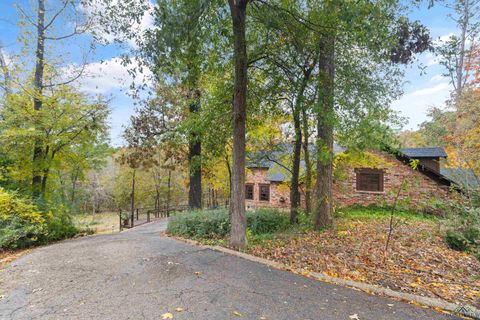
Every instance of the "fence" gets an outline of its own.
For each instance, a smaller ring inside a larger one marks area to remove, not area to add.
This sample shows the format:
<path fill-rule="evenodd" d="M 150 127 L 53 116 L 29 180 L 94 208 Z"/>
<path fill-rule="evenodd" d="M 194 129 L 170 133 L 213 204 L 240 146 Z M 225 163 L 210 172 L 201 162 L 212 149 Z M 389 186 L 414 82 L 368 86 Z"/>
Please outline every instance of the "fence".
<path fill-rule="evenodd" d="M 168 208 L 167 207 L 157 208 L 135 208 L 132 213 L 131 209 L 126 210 L 119 209 L 119 219 L 120 231 L 126 228 L 131 228 L 156 220 L 167 217 L 169 217 L 171 212 L 179 212 L 184 211 L 189 209 L 189 205 L 184 204 L 180 205 L 176 205 Z M 229 199 L 220 199 L 206 203 L 205 209 L 228 208 L 229 206 Z"/>
<path fill-rule="evenodd" d="M 178 205 L 171 208 L 137 208 L 132 211 L 130 210 L 124 210 L 120 209 L 119 214 L 120 232 L 125 228 L 131 228 L 162 218 L 169 217 L 171 212 L 175 212 L 184 211 L 188 209 L 188 205 Z"/>

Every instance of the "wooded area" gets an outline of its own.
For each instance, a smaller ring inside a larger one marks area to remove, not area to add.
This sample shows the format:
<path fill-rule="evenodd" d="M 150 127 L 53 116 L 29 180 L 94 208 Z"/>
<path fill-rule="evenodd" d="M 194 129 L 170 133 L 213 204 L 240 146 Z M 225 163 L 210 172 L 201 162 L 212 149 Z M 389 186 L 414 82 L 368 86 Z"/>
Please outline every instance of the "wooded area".
<path fill-rule="evenodd" d="M 292 145 L 292 152 L 282 164 L 292 174 L 288 185 L 291 200 L 290 223 L 296 224 L 301 210 L 299 185 L 304 185 L 307 211 L 317 231 L 333 224 L 332 187 L 335 167 L 334 142 L 355 155 L 367 150 L 397 150 L 402 146 L 444 146 L 456 165 L 480 173 L 480 115 L 478 25 L 478 1 L 427 1 L 430 6 L 448 5 L 460 31 L 445 41 L 433 40 L 422 22 L 408 19 L 408 12 L 427 2 L 379 0 L 375 1 L 297 0 L 156 0 L 135 0 L 120 2 L 113 0 L 36 0 L 32 7 L 17 6 L 20 17 L 19 51 L 0 58 L 3 73 L 0 127 L 0 185 L 3 191 L 28 200 L 47 220 L 59 215 L 67 226 L 70 214 L 134 209 L 138 207 L 167 208 L 187 203 L 191 209 L 230 206 L 230 245 L 238 249 L 246 246 L 245 180 L 247 156 L 265 150 L 273 151 L 282 144 Z M 109 139 L 109 116 L 112 106 L 109 97 L 82 92 L 78 85 L 80 80 L 89 77 L 85 68 L 98 47 L 108 43 L 122 45 L 121 61 L 134 77 L 129 93 L 137 99 L 136 112 L 124 131 L 124 145 L 114 147 Z M 403 119 L 391 109 L 391 103 L 401 96 L 405 70 L 424 52 L 436 53 L 451 83 L 451 97 L 445 106 L 432 107 L 429 120 L 417 131 L 400 132 Z M 147 12 L 152 12 L 153 26 L 140 32 L 135 27 Z"/>

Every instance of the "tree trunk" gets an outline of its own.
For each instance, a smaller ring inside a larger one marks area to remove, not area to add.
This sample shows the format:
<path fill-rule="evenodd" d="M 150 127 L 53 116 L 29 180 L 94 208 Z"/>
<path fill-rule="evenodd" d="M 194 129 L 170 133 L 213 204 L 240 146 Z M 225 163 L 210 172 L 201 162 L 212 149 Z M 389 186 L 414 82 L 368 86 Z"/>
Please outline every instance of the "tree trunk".
<path fill-rule="evenodd" d="M 49 175 L 49 169 L 47 168 L 45 169 L 44 169 L 42 178 L 41 183 L 41 194 L 43 197 L 46 193 L 47 180 Z"/>
<path fill-rule="evenodd" d="M 37 45 L 35 57 L 36 61 L 34 77 L 34 92 L 33 105 L 34 111 L 39 111 L 42 107 L 43 82 L 44 72 L 45 35 L 45 0 L 38 0 L 37 34 Z M 35 198 L 43 197 L 44 193 L 42 193 L 42 166 L 44 158 L 44 153 L 41 139 L 36 139 L 34 145 L 32 169 L 32 197 Z"/>
<path fill-rule="evenodd" d="M 77 168 L 75 168 L 75 173 L 73 174 L 72 181 L 72 190 L 70 198 L 72 205 L 74 205 L 76 198 L 75 200 L 76 194 L 76 190 L 78 177 L 78 173 L 79 169 Z"/>
<path fill-rule="evenodd" d="M 132 177 L 131 196 L 131 211 L 132 217 L 133 217 L 135 209 L 135 183 L 136 169 L 133 169 Z"/>
<path fill-rule="evenodd" d="M 307 214 L 311 214 L 311 203 L 312 181 L 311 164 L 310 160 L 309 143 L 309 132 L 308 117 L 305 104 L 302 107 L 303 144 L 304 159 L 305 163 L 306 170 L 305 175 L 306 173 L 305 182 L 305 209 Z"/>
<path fill-rule="evenodd" d="M 307 79 L 304 77 L 300 85 L 297 95 L 295 103 L 292 110 L 294 126 L 295 137 L 293 153 L 292 173 L 290 191 L 291 208 L 290 215 L 290 223 L 294 224 L 298 222 L 297 216 L 300 205 L 299 177 L 300 173 L 301 150 L 302 144 L 302 135 L 300 114 L 303 103 L 304 92 L 307 84 Z"/>
<path fill-rule="evenodd" d="M 197 134 L 193 132 L 191 135 L 189 147 L 189 157 L 188 155 L 190 170 L 189 197 L 189 205 L 190 209 L 198 209 L 202 207 L 202 188 L 201 165 L 201 142 Z M 194 95 L 195 95 L 194 101 L 190 105 L 189 109 L 190 113 L 198 113 L 200 105 L 199 100 L 200 95 L 198 90 L 196 90 Z"/>
<path fill-rule="evenodd" d="M 166 212 L 167 216 L 169 216 L 171 193 L 171 171 L 169 168 L 168 172 L 167 189 L 167 195 L 166 208 Z"/>
<path fill-rule="evenodd" d="M 333 174 L 333 138 L 334 116 L 334 47 L 335 43 L 333 35 L 327 35 L 322 40 L 320 44 L 319 67 L 319 96 L 317 110 L 317 166 L 316 171 L 317 175 L 316 184 L 316 203 L 314 224 L 316 230 L 332 225 L 332 196 Z"/>
<path fill-rule="evenodd" d="M 232 157 L 233 163 L 232 168 L 231 221 L 230 244 L 235 248 L 244 248 L 247 242 L 246 235 L 245 194 L 245 149 L 247 86 L 247 68 L 248 62 L 246 48 L 246 16 L 247 0 L 229 0 L 229 3 L 233 26 L 235 75 L 234 90 L 233 115 L 233 146 Z"/>
<path fill-rule="evenodd" d="M 469 4 L 470 0 L 465 0 L 463 4 L 463 16 L 461 22 L 461 26 L 460 45 L 459 52 L 458 63 L 456 67 L 456 80 L 455 89 L 456 96 L 455 98 L 457 102 L 460 97 L 463 89 L 464 83 L 464 63 L 466 52 L 465 50 L 467 34 L 469 25 L 470 12 L 470 8 Z"/>

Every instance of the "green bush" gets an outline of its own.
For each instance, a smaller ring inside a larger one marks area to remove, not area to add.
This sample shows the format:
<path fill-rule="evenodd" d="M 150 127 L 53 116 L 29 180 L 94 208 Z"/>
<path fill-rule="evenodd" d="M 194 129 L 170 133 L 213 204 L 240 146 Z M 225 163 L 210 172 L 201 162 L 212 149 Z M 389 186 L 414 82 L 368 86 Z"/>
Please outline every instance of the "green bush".
<path fill-rule="evenodd" d="M 44 237 L 46 230 L 46 221 L 36 206 L 19 197 L 0 188 L 0 249 L 13 249 L 26 247 L 40 240 Z"/>
<path fill-rule="evenodd" d="M 452 207 L 452 212 L 449 218 L 449 222 L 448 229 L 445 236 L 445 239 L 448 245 L 453 249 L 461 251 L 468 251 L 474 253 L 480 252 L 480 208 L 463 204 L 458 204 Z"/>
<path fill-rule="evenodd" d="M 38 206 L 28 201 L 13 193 L 6 192 L 4 189 L 0 188 L 0 249 L 13 249 L 24 248 L 36 244 L 46 243 L 74 236 L 78 231 L 73 224 L 67 212 L 60 207 L 51 207 L 48 209 L 43 205 L 41 211 Z"/>
<path fill-rule="evenodd" d="M 178 214 L 174 216 L 170 217 L 167 229 L 168 233 L 189 238 L 204 239 L 217 239 L 226 237 L 230 230 L 229 217 L 229 213 L 227 209 L 218 209 L 214 210 L 192 211 Z M 246 213 L 247 217 L 247 227 L 253 235 L 272 233 L 283 230 L 288 227 L 288 216 L 279 212 L 278 210 L 266 209 L 253 210 Z"/>
<path fill-rule="evenodd" d="M 270 209 L 259 209 L 247 212 L 247 228 L 251 230 L 253 234 L 266 234 L 273 233 L 284 230 L 289 226 L 289 217 L 285 214 L 280 213 L 278 210 Z"/>
<path fill-rule="evenodd" d="M 460 251 L 465 251 L 468 249 L 469 245 L 468 241 L 465 237 L 461 232 L 456 232 L 452 230 L 448 230 L 446 233 L 445 239 L 449 247 L 452 249 Z"/>
<path fill-rule="evenodd" d="M 69 214 L 61 208 L 55 208 L 47 214 L 46 225 L 46 233 L 44 238 L 46 242 L 56 241 L 72 237 L 78 233 L 78 229 L 74 225 L 72 220 Z"/>

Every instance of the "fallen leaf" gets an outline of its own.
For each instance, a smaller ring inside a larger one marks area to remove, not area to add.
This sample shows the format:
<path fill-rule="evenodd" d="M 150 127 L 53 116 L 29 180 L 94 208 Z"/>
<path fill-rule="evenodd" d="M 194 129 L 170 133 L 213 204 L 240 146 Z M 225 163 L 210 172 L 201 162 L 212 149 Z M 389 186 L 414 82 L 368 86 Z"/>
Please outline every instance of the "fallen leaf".
<path fill-rule="evenodd" d="M 193 273 L 196 275 L 199 276 L 203 273 L 202 272 L 198 271 L 197 271 Z"/>
<path fill-rule="evenodd" d="M 164 313 L 162 316 L 162 320 L 173 319 L 173 314 L 171 313 Z"/>
<path fill-rule="evenodd" d="M 179 307 L 178 307 L 174 310 L 177 312 L 182 312 L 183 310 L 183 308 Z"/>
<path fill-rule="evenodd" d="M 231 312 L 233 313 L 233 315 L 240 317 L 244 316 L 240 313 L 241 312 L 235 311 Z"/>
<path fill-rule="evenodd" d="M 354 315 L 350 315 L 349 318 L 353 320 L 360 320 L 358 316 L 358 314 L 352 314 Z"/>

